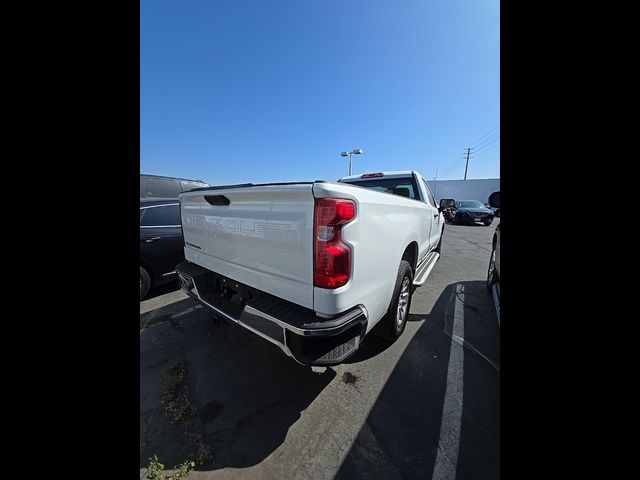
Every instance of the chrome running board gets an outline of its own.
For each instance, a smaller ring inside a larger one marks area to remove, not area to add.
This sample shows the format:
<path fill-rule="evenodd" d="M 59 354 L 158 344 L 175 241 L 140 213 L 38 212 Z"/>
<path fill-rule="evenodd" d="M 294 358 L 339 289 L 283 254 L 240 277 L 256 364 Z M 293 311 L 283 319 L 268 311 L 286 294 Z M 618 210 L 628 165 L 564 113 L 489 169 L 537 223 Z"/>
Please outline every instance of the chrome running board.
<path fill-rule="evenodd" d="M 417 287 L 421 286 L 425 283 L 428 276 L 431 272 L 436 263 L 440 256 L 440 254 L 436 252 L 430 252 L 426 257 L 421 264 L 417 269 L 415 277 L 413 283 L 413 285 Z"/>

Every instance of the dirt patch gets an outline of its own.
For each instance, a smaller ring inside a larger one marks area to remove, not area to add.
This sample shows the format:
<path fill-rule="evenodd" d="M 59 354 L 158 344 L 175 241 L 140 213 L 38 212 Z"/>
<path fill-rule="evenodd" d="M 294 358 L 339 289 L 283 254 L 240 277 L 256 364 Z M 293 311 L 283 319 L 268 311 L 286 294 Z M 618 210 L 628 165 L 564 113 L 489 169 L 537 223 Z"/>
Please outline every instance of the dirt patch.
<path fill-rule="evenodd" d="M 350 372 L 345 372 L 342 377 L 342 379 L 343 383 L 348 384 L 355 384 L 359 378 L 359 377 L 355 375 Z"/>

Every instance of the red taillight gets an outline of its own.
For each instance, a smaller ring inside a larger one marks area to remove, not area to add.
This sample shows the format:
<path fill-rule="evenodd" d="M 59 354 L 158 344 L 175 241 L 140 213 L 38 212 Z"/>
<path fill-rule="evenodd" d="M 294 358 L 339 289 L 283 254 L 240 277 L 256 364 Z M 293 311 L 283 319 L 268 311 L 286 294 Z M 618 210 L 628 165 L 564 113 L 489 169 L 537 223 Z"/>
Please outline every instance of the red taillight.
<path fill-rule="evenodd" d="M 360 177 L 363 178 L 373 178 L 382 177 L 385 175 L 381 172 L 377 172 L 375 173 L 370 173 L 364 174 Z"/>
<path fill-rule="evenodd" d="M 354 219 L 356 214 L 355 204 L 352 200 L 328 198 L 317 198 L 315 202 L 314 245 L 314 285 L 323 288 L 336 288 L 346 284 L 350 278 L 351 251 L 350 247 L 341 241 L 342 229 L 343 225 Z"/>

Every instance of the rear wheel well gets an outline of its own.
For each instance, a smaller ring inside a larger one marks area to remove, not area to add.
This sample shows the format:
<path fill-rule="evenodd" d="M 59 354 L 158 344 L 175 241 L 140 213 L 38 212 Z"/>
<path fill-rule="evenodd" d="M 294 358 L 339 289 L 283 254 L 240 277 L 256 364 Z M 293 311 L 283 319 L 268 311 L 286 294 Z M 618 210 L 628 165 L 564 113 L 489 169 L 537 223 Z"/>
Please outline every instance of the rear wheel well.
<path fill-rule="evenodd" d="M 411 267 L 415 275 L 418 253 L 418 244 L 414 241 L 409 244 L 406 248 L 401 259 L 407 261 Z"/>

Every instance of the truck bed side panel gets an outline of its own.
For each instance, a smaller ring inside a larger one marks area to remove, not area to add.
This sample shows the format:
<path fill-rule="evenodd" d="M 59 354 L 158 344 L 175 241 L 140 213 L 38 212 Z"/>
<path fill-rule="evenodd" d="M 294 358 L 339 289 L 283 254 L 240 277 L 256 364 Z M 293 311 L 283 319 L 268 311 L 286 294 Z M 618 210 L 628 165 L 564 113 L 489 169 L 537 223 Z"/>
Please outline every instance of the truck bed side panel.
<path fill-rule="evenodd" d="M 324 183 L 314 185 L 314 196 L 321 197 L 351 198 L 356 202 L 357 218 L 343 227 L 343 241 L 352 246 L 352 277 L 346 285 L 335 290 L 315 288 L 314 301 L 314 308 L 318 314 L 330 315 L 347 310 L 357 305 L 364 305 L 370 319 L 368 330 L 384 315 L 390 303 L 401 258 L 406 247 L 414 241 L 419 245 L 422 238 L 428 234 L 421 219 L 427 214 L 424 203 L 414 200 L 347 184 Z"/>

